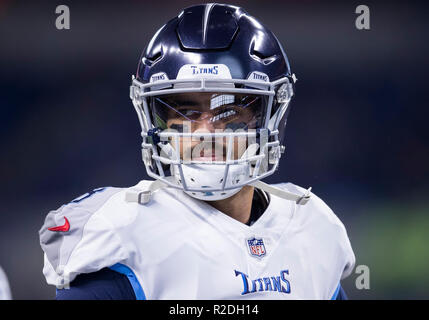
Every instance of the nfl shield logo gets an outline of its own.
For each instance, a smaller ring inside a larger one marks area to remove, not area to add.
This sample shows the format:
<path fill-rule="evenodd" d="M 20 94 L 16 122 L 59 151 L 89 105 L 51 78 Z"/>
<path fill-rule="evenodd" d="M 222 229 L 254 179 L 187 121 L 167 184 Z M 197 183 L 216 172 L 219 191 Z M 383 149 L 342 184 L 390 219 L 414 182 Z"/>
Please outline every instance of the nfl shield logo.
<path fill-rule="evenodd" d="M 247 240 L 248 247 L 249 249 L 249 253 L 253 256 L 260 258 L 264 256 L 266 253 L 266 251 L 264 243 L 262 238 L 258 239 L 254 237 L 252 238 Z"/>

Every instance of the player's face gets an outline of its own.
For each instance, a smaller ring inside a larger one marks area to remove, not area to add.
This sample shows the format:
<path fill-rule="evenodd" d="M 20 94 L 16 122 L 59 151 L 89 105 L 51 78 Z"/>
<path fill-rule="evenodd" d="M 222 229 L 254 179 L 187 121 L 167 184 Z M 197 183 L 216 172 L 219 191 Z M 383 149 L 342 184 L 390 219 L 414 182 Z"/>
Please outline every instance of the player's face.
<path fill-rule="evenodd" d="M 167 96 L 161 101 L 164 106 L 168 106 L 166 114 L 166 128 L 180 132 L 205 133 L 246 131 L 249 129 L 256 129 L 260 122 L 261 105 L 263 98 L 253 95 L 221 94 L 217 93 L 185 93 L 172 96 Z M 213 138 L 206 137 L 201 139 L 186 137 L 179 138 L 181 159 L 186 160 L 222 161 L 226 160 L 227 148 L 227 137 Z M 231 155 L 232 159 L 239 159 L 247 148 L 248 144 L 246 137 L 235 137 L 233 143 L 233 151 Z M 171 142 L 173 147 L 175 147 L 174 138 Z"/>

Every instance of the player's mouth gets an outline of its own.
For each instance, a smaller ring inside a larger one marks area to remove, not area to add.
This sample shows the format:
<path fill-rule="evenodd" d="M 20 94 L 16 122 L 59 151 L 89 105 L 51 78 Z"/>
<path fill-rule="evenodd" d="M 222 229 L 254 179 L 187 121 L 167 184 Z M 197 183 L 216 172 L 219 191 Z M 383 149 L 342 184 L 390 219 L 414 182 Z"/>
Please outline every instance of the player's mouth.
<path fill-rule="evenodd" d="M 225 161 L 226 159 L 224 151 L 222 147 L 222 151 L 219 155 L 219 149 L 216 155 L 216 150 L 206 150 L 204 151 L 203 149 L 200 153 L 199 156 L 195 157 L 196 156 L 192 157 L 192 161 Z"/>
<path fill-rule="evenodd" d="M 200 157 L 192 158 L 193 161 L 203 161 L 207 162 L 216 161 L 225 161 L 225 157 L 216 157 L 214 154 L 213 156 L 205 157 Z"/>
<path fill-rule="evenodd" d="M 185 159 L 183 160 L 192 161 L 210 162 L 217 161 L 226 161 L 226 155 L 227 150 L 225 145 L 208 142 L 203 142 L 193 146 L 190 150 L 186 150 L 183 155 Z"/>

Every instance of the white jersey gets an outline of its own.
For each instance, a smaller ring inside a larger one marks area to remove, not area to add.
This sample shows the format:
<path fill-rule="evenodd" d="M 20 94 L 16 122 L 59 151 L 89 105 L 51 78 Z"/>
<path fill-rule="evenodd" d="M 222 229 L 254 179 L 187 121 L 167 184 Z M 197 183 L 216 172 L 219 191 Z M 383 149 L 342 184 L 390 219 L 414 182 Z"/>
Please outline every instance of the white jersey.
<path fill-rule="evenodd" d="M 48 283 L 58 287 L 67 286 L 78 274 L 94 272 L 107 267 L 127 275 L 138 299 L 332 299 L 337 289 L 340 281 L 351 273 L 355 262 L 355 258 L 344 226 L 326 204 L 313 194 L 307 204 L 303 205 L 270 194 L 270 202 L 261 217 L 250 227 L 224 214 L 205 202 L 190 197 L 181 190 L 168 187 L 155 192 L 150 202 L 145 205 L 124 200 L 128 189 L 108 187 L 97 189 L 48 214 L 40 233 L 40 241 L 45 254 L 45 263 L 43 271 Z M 291 192 L 302 193 L 306 190 L 289 183 L 275 185 Z M 135 188 L 143 187 L 149 181 L 141 181 Z"/>

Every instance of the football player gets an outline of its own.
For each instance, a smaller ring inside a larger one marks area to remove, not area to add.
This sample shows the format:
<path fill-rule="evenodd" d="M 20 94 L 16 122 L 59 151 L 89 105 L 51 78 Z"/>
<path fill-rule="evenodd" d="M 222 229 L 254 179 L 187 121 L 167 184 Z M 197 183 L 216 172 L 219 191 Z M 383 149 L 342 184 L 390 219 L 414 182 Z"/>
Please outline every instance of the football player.
<path fill-rule="evenodd" d="M 49 213 L 39 233 L 45 259 L 43 272 L 48 283 L 57 287 L 57 299 L 336 299 L 346 297 L 339 282 L 352 272 L 355 258 L 344 226 L 327 205 L 312 192 L 290 183 L 271 185 L 263 183 L 262 179 L 276 172 L 283 150 L 283 135 L 296 80 L 282 46 L 272 32 L 241 8 L 220 4 L 206 4 L 188 7 L 158 30 L 143 52 L 130 88 L 130 96 L 142 128 L 142 154 L 147 173 L 153 180 L 144 180 L 129 188 L 98 188 Z"/>

